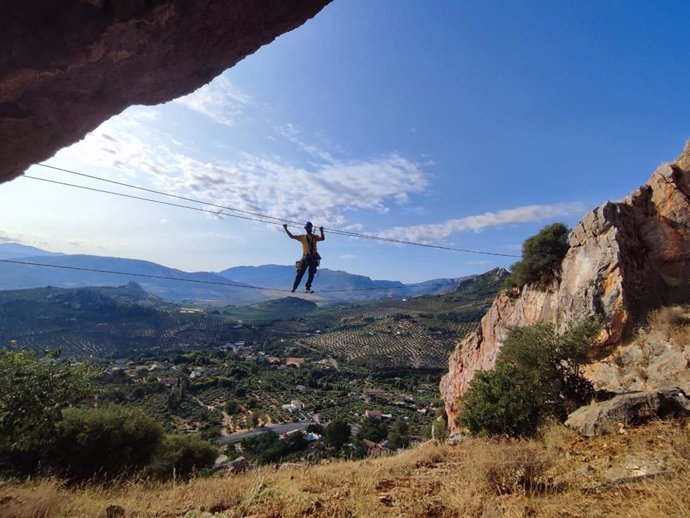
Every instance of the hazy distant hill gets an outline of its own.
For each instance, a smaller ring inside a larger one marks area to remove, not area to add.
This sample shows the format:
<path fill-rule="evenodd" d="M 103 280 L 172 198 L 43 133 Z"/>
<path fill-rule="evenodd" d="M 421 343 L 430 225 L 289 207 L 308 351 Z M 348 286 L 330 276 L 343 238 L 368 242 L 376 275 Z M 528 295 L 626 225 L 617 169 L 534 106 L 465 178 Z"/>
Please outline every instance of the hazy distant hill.
<path fill-rule="evenodd" d="M 169 301 L 180 302 L 184 301 L 223 305 L 242 305 L 286 297 L 294 279 L 295 271 L 293 266 L 271 265 L 234 267 L 217 273 L 207 272 L 186 272 L 151 262 L 133 259 L 84 255 L 71 255 L 57 254 L 14 243 L 0 244 L 0 260 L 9 259 L 53 265 L 59 268 L 0 263 L 0 290 L 45 287 L 119 286 L 128 282 L 135 282 L 148 292 Z M 398 281 L 374 280 L 366 276 L 326 269 L 318 271 L 314 286 L 316 294 L 310 296 L 310 300 L 317 302 L 338 302 L 347 301 L 360 302 L 446 293 L 454 291 L 465 278 L 441 279 L 406 285 Z M 91 271 L 89 269 L 124 272 L 129 275 L 111 274 Z M 173 279 L 157 279 L 144 276 L 169 277 Z M 181 282 L 174 279 L 182 279 L 195 282 Z"/>
<path fill-rule="evenodd" d="M 381 280 L 373 280 L 367 276 L 359 275 L 337 270 L 323 269 L 319 270 L 314 282 L 317 298 L 328 300 L 343 300 L 360 301 L 384 299 L 395 297 L 406 297 L 445 293 L 454 291 L 464 278 L 450 279 L 438 279 L 415 284 L 405 284 L 399 281 Z M 295 270 L 293 266 L 271 265 L 253 267 L 249 266 L 236 267 L 223 270 L 219 274 L 235 282 L 257 285 L 278 289 L 291 288 L 295 275 Z"/>
<path fill-rule="evenodd" d="M 16 259 L 28 257 L 49 256 L 59 256 L 64 254 L 50 252 L 42 250 L 41 249 L 16 243 L 0 243 L 0 259 Z"/>
<path fill-rule="evenodd" d="M 118 286 L 130 282 L 135 282 L 148 292 L 167 300 L 180 302 L 187 301 L 232 304 L 245 304 L 264 300 L 269 297 L 257 290 L 227 286 L 142 277 L 135 275 L 118 275 L 78 270 L 0 263 L 0 289 L 16 289 L 42 287 Z M 216 274 L 204 272 L 190 273 L 146 261 L 130 259 L 84 255 L 57 255 L 48 256 L 21 257 L 20 260 L 73 268 L 108 270 L 135 274 L 165 277 L 222 284 L 238 284 Z"/>

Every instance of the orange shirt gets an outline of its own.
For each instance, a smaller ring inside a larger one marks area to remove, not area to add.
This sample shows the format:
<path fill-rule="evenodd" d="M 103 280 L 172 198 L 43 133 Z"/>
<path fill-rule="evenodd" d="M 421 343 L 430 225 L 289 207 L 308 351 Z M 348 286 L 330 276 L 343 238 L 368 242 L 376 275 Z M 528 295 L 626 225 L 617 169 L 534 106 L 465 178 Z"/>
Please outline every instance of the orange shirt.
<path fill-rule="evenodd" d="M 301 242 L 303 250 L 303 254 L 308 254 L 310 251 L 310 240 L 312 243 L 312 252 L 317 254 L 317 242 L 325 239 L 315 234 L 308 235 L 304 234 L 302 235 L 295 235 L 291 238 Z"/>

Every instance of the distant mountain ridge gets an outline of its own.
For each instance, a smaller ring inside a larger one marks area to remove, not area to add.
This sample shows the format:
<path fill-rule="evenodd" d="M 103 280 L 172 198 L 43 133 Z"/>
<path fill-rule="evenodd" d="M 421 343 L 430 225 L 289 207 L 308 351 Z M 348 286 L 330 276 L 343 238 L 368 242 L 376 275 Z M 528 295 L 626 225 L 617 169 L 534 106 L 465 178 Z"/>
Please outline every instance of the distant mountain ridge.
<path fill-rule="evenodd" d="M 0 248 L 0 259 L 25 261 L 51 265 L 56 268 L 5 263 L 0 263 L 0 290 L 36 288 L 48 286 L 68 288 L 90 286 L 120 286 L 134 281 L 149 293 L 168 301 L 232 305 L 250 304 L 283 297 L 294 281 L 294 267 L 279 265 L 247 266 L 234 267 L 217 272 L 186 272 L 147 261 L 133 259 L 86 255 L 68 255 L 49 252 L 16 243 L 1 243 Z M 323 268 L 319 271 L 315 282 L 316 294 L 308 296 L 314 302 L 365 301 L 448 293 L 454 291 L 468 277 L 429 280 L 422 283 L 406 284 L 399 281 L 373 280 L 366 276 Z M 87 271 L 91 269 L 126 273 L 126 275 Z M 174 279 L 189 281 L 181 282 Z"/>
<path fill-rule="evenodd" d="M 0 243 L 0 259 L 16 259 L 28 257 L 51 256 L 60 256 L 65 254 L 50 252 L 38 248 L 17 243 Z"/>

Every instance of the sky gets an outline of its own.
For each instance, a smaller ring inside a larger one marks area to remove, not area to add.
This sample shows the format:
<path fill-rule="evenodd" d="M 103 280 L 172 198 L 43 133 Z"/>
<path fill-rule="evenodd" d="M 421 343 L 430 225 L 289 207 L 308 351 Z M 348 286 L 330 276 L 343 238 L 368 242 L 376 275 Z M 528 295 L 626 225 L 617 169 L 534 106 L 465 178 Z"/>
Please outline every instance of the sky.
<path fill-rule="evenodd" d="M 132 107 L 107 121 L 81 141 L 61 151 L 45 163 L 105 178 L 283 219 L 385 237 L 500 254 L 519 255 L 522 241 L 556 220 L 573 227 L 587 211 L 609 200 L 620 200 L 644 183 L 659 164 L 676 159 L 690 134 L 690 43 L 687 36 L 690 3 L 683 1 L 581 1 L 336 0 L 310 21 L 257 51 L 196 92 L 162 105 Z M 53 251 L 145 259 L 189 271 L 217 271 L 238 265 L 291 264 L 301 255 L 300 244 L 288 239 L 280 226 L 158 205 L 20 178 L 0 186 L 0 241 L 15 241 Z M 509 267 L 517 258 L 440 250 L 346 237 L 328 233 L 320 247 L 322 267 L 386 279 L 412 282 L 484 272 L 498 266 Z M 28 175 L 140 195 L 135 191 L 33 165 Z"/>

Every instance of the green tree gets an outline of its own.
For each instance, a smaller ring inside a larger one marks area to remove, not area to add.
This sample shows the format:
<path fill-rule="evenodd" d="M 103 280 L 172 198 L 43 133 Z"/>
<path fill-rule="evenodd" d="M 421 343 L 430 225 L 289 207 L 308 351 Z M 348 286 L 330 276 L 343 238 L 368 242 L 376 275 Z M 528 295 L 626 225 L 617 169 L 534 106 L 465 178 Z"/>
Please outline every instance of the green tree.
<path fill-rule="evenodd" d="M 240 410 L 239 405 L 237 401 L 233 399 L 226 401 L 225 405 L 224 406 L 225 412 L 230 415 L 232 415 L 236 414 Z"/>
<path fill-rule="evenodd" d="M 463 408 L 458 418 L 458 423 L 466 428 L 474 435 L 486 434 L 491 435 L 507 434 L 513 436 L 531 435 L 536 431 L 539 421 L 539 407 L 532 395 L 534 387 L 531 379 L 511 363 L 497 365 L 493 370 L 481 371 L 476 374 L 462 400 Z"/>
<path fill-rule="evenodd" d="M 345 420 L 337 419 L 328 423 L 325 429 L 325 442 L 339 451 L 345 443 L 349 440 L 351 433 L 350 425 Z"/>
<path fill-rule="evenodd" d="M 0 351 L 0 464 L 22 471 L 32 471 L 53 444 L 58 422 L 62 417 L 62 410 L 87 398 L 95 392 L 89 380 L 96 374 L 94 369 L 86 364 L 75 366 L 50 356 L 38 358 L 30 351 L 5 351 Z"/>
<path fill-rule="evenodd" d="M 62 411 L 62 420 L 58 423 L 55 446 L 50 463 L 54 465 L 62 474 L 73 480 L 83 480 L 93 478 L 112 478 L 122 474 L 130 474 L 139 470 L 155 456 L 163 438 L 163 431 L 160 424 L 138 409 L 111 404 L 102 408 L 67 408 Z"/>
<path fill-rule="evenodd" d="M 462 400 L 463 408 L 457 422 L 469 429 L 471 433 L 506 434 L 517 436 L 532 435 L 546 418 L 553 417 L 564 420 L 569 412 L 589 401 L 594 394 L 593 386 L 581 375 L 580 367 L 588 361 L 587 350 L 599 330 L 598 324 L 590 320 L 582 320 L 572 324 L 564 334 L 558 334 L 553 324 L 541 323 L 510 330 L 498 358 L 495 369 L 477 374 Z"/>
<path fill-rule="evenodd" d="M 581 367 L 589 361 L 587 354 L 589 346 L 598 334 L 600 327 L 598 323 L 590 319 L 582 319 L 570 325 L 563 334 L 559 334 L 552 323 L 540 323 L 513 329 L 509 332 L 496 363 L 512 363 L 529 378 L 535 389 L 533 397 L 538 401 L 542 414 L 557 417 L 563 421 L 569 412 L 588 402 L 594 395 L 594 388 L 581 374 Z"/>
<path fill-rule="evenodd" d="M 179 434 L 166 436 L 148 470 L 151 475 L 159 479 L 181 478 L 185 479 L 190 477 L 202 470 L 213 467 L 218 452 L 217 448 L 210 443 L 198 437 Z"/>
<path fill-rule="evenodd" d="M 363 439 L 367 439 L 378 443 L 388 436 L 388 427 L 382 420 L 374 418 L 367 418 L 362 424 L 361 432 L 359 433 L 359 437 Z"/>
<path fill-rule="evenodd" d="M 539 287 L 544 287 L 560 275 L 561 263 L 569 248 L 568 237 L 569 229 L 562 223 L 554 223 L 543 228 L 535 235 L 526 240 L 522 247 L 522 259 L 511 267 L 511 274 L 506 281 L 506 285 L 510 287 L 528 284 L 535 284 Z"/>

